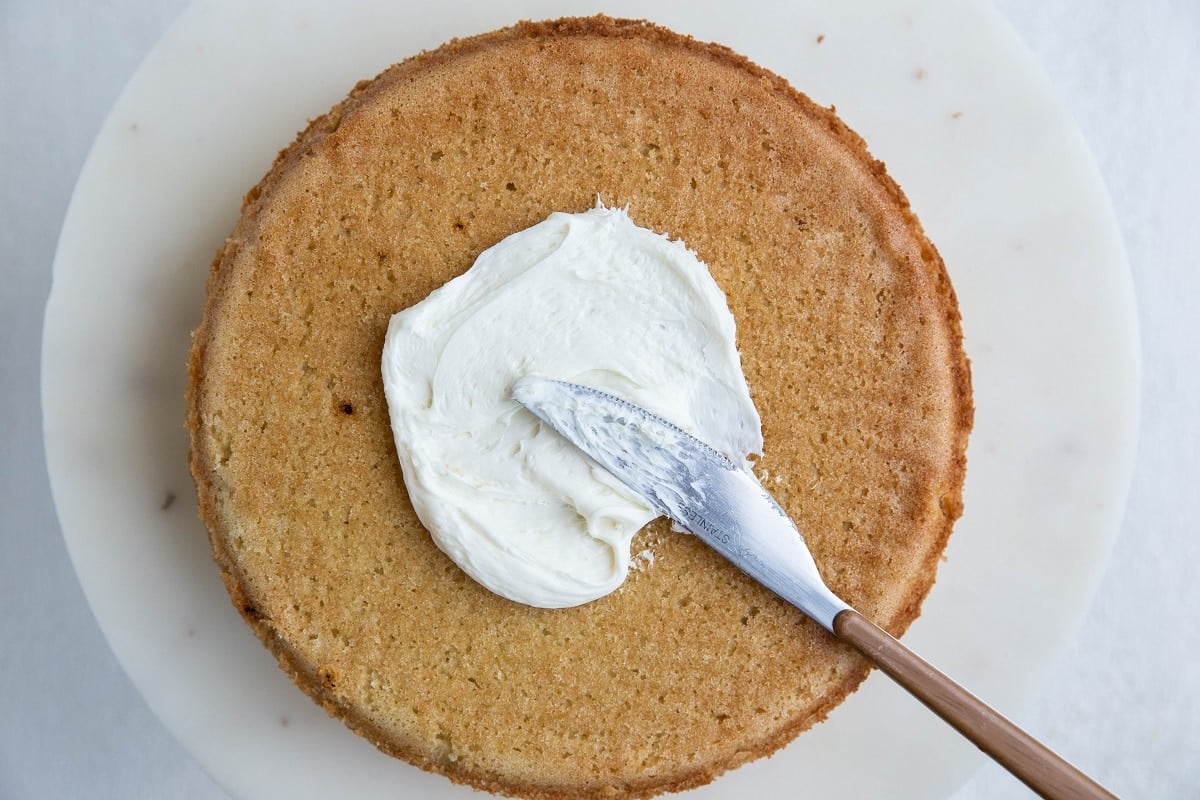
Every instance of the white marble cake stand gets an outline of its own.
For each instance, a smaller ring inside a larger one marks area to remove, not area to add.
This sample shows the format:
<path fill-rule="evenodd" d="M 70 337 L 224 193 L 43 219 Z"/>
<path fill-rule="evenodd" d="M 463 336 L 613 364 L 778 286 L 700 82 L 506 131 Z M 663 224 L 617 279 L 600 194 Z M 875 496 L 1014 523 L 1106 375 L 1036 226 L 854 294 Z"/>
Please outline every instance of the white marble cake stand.
<path fill-rule="evenodd" d="M 60 522 L 80 581 L 111 647 L 152 708 L 201 764 L 234 795 L 247 798 L 467 798 L 472 792 L 383 756 L 320 711 L 289 683 L 232 609 L 211 562 L 187 471 L 182 399 L 190 328 L 197 322 L 209 260 L 236 218 L 241 197 L 305 121 L 340 99 L 354 82 L 419 49 L 516 20 L 595 12 L 645 17 L 706 40 L 722 41 L 786 77 L 861 132 L 904 189 L 947 262 L 961 302 L 978 407 L 963 517 L 925 610 L 905 641 L 1004 710 L 1021 706 L 1080 617 L 1118 526 L 1130 470 L 1137 402 L 1137 338 L 1129 276 L 1107 198 L 1086 149 L 1030 57 L 994 10 L 973 2 L 668 3 L 464 2 L 246 3 L 212 0 L 191 6 L 149 56 L 111 112 L 80 178 L 61 236 L 46 319 L 43 388 L 47 458 Z M 977 766 L 979 755 L 883 677 L 874 676 L 825 722 L 773 758 L 756 762 L 687 795 L 698 799 L 767 796 L 930 798 L 947 795 Z"/>

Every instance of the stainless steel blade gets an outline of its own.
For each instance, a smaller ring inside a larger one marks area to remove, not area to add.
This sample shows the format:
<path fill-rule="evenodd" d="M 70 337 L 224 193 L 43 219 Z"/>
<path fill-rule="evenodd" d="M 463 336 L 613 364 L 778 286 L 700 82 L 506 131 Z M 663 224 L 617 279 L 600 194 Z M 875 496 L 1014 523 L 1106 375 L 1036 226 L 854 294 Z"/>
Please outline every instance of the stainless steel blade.
<path fill-rule="evenodd" d="M 739 568 L 831 631 L 837 614 L 850 607 L 827 589 L 803 538 L 788 516 L 749 471 L 672 423 L 640 407 L 597 389 L 538 376 L 525 376 L 513 386 L 513 397 L 662 513 L 721 553 Z"/>

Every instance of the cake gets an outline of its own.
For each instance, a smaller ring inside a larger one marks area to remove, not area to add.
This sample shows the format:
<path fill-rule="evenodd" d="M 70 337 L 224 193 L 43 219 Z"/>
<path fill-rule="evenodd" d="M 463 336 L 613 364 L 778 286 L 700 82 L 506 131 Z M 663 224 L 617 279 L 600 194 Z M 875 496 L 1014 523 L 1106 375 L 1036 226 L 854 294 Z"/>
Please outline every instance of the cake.
<path fill-rule="evenodd" d="M 771 753 L 829 714 L 866 677 L 867 662 L 694 539 L 657 520 L 635 538 L 636 567 L 618 591 L 575 609 L 539 609 L 505 600 L 472 581 L 435 546 L 411 509 L 393 444 L 378 366 L 388 319 L 468 268 L 482 250 L 558 211 L 579 212 L 598 203 L 626 209 L 637 224 L 682 240 L 708 265 L 736 320 L 743 368 L 763 424 L 764 452 L 754 469 L 802 531 L 832 590 L 896 636 L 918 615 L 960 508 L 972 395 L 955 297 L 943 263 L 898 188 L 856 134 L 777 76 L 719 45 L 701 43 L 644 22 L 595 17 L 520 24 L 421 53 L 356 86 L 347 99 L 309 124 L 245 198 L 241 218 L 215 260 L 191 354 L 187 403 L 191 466 L 216 562 L 234 605 L 297 685 L 330 713 L 389 754 L 483 790 L 530 798 L 642 797 L 704 784 L 725 770 Z"/>

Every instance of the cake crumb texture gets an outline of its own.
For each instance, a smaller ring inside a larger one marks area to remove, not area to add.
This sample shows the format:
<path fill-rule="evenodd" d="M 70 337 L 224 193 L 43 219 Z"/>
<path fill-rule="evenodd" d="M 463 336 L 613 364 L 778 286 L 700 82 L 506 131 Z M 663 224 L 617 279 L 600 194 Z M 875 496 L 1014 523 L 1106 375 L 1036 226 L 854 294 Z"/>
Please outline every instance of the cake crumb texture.
<path fill-rule="evenodd" d="M 395 454 L 378 364 L 389 317 L 469 268 L 480 251 L 557 211 L 579 212 L 597 203 L 626 208 L 636 224 L 682 239 L 709 266 L 735 317 L 744 371 L 763 422 L 765 453 L 755 467 L 803 533 L 832 589 L 896 636 L 916 617 L 961 505 L 965 445 L 973 408 L 956 303 L 945 269 L 893 181 L 835 115 L 724 47 L 696 42 L 646 23 L 596 17 L 524 24 L 444 46 L 395 65 L 308 126 L 245 199 L 242 217 L 213 265 L 203 319 L 194 336 L 188 397 L 191 463 L 216 559 L 234 604 L 297 684 L 330 712 L 388 753 L 477 788 L 531 798 L 642 797 L 703 784 L 727 769 L 772 752 L 827 715 L 866 675 L 865 661 L 694 539 L 658 520 L 639 533 L 632 551 L 652 553 L 617 592 L 580 608 L 547 611 L 511 603 L 476 585 L 436 548 L 411 508 Z"/>

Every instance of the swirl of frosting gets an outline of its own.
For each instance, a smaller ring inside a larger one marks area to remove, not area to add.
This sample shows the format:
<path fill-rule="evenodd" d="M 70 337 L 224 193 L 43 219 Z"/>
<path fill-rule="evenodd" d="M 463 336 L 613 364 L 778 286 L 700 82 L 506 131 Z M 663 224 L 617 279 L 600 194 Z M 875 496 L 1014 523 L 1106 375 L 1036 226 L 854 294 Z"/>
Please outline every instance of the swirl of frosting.
<path fill-rule="evenodd" d="M 413 507 L 438 546 L 476 581 L 507 599 L 550 609 L 580 605 L 615 591 L 628 575 L 631 539 L 656 514 L 640 499 L 513 400 L 510 389 L 517 379 L 531 372 L 611 391 L 672 421 L 736 459 L 762 451 L 761 422 L 749 395 L 735 342 L 735 326 L 724 295 L 703 263 L 682 243 L 636 226 L 624 211 L 600 206 L 579 214 L 558 213 L 482 252 L 471 269 L 390 319 L 381 369 L 398 454 Z"/>

